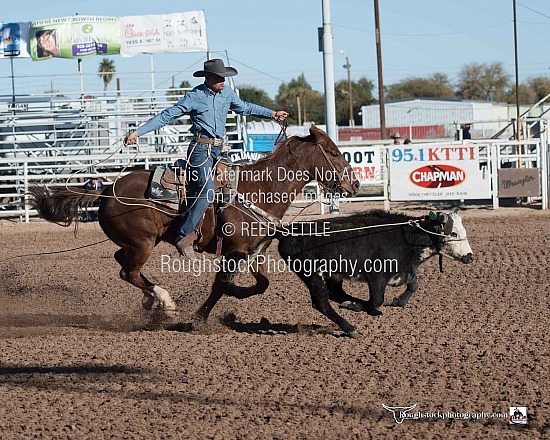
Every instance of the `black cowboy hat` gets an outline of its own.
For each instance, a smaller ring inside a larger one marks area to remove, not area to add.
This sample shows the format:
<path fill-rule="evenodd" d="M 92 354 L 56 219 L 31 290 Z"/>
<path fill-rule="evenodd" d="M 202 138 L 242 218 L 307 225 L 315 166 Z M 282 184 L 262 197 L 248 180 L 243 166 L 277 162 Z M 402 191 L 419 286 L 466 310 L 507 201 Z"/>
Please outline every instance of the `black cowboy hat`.
<path fill-rule="evenodd" d="M 221 59 L 212 59 L 204 62 L 204 70 L 195 71 L 193 75 L 195 77 L 203 77 L 209 74 L 214 74 L 223 77 L 227 77 L 234 76 L 238 74 L 237 70 L 232 67 L 226 67 Z"/>

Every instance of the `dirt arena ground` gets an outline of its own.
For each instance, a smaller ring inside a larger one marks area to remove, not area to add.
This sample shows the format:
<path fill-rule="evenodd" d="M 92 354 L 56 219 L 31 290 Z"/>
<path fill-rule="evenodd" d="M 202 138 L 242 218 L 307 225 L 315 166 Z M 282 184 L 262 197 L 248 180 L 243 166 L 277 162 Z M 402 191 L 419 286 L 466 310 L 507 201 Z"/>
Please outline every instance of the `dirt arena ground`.
<path fill-rule="evenodd" d="M 13 256 L 63 250 L 96 242 L 105 238 L 97 223 L 82 224 L 75 239 L 72 229 L 36 221 L 28 225 L 4 220 L 0 222 L 0 439 L 321 439 L 518 438 L 541 439 L 550 437 L 550 357 L 549 353 L 550 213 L 528 207 L 493 210 L 472 206 L 462 214 L 477 261 L 467 266 L 446 260 L 443 274 L 438 273 L 437 257 L 422 265 L 419 272 L 421 289 L 404 309 L 384 308 L 380 318 L 350 311 L 339 311 L 366 335 L 361 341 L 344 337 L 338 328 L 312 308 L 305 287 L 293 273 L 270 273 L 271 286 L 264 295 L 245 300 L 221 299 L 206 328 L 191 330 L 192 315 L 208 294 L 214 274 L 195 277 L 179 273 L 161 273 L 162 254 L 177 258 L 176 249 L 166 244 L 159 245 L 143 272 L 168 290 L 182 311 L 176 323 L 162 327 L 141 308 L 141 292 L 117 278 L 119 269 L 112 257 L 116 247 L 110 242 L 66 253 L 25 257 L 4 261 Z M 408 413 L 418 417 L 398 423 L 383 406 L 417 406 Z M 516 406 L 528 407 L 527 425 L 509 425 L 509 409 Z M 354 296 L 366 297 L 365 285 L 346 284 Z M 411 214 L 427 213 L 429 205 L 399 208 Z M 404 290 L 388 288 L 387 299 Z M 356 205 L 345 205 L 344 212 L 363 208 Z M 277 255 L 273 244 L 270 253 Z"/>

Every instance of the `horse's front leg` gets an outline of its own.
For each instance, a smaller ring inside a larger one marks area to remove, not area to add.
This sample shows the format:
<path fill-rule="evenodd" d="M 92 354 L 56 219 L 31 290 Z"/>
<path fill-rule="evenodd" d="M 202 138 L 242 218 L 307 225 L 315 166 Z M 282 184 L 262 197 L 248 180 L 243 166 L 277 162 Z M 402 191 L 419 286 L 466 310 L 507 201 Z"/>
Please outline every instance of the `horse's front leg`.
<path fill-rule="evenodd" d="M 256 284 L 252 286 L 246 287 L 236 286 L 233 281 L 236 274 L 234 271 L 230 272 L 227 268 L 233 268 L 242 267 L 238 263 L 244 261 L 244 255 L 239 253 L 230 257 L 226 257 L 226 264 L 222 265 L 224 270 L 217 273 L 216 277 L 209 296 L 196 313 L 196 317 L 202 321 L 206 321 L 212 309 L 224 294 L 239 299 L 244 299 L 256 295 L 264 293 L 267 289 L 269 285 L 269 281 L 266 275 L 265 265 L 257 261 L 253 261 L 248 268 L 256 280 Z"/>
<path fill-rule="evenodd" d="M 247 269 L 254 277 L 257 284 L 247 287 L 236 286 L 232 281 L 227 287 L 226 295 L 240 299 L 248 298 L 255 295 L 262 294 L 266 291 L 269 286 L 269 281 L 266 275 L 265 263 L 264 264 L 258 260 L 253 260 L 250 264 Z"/>

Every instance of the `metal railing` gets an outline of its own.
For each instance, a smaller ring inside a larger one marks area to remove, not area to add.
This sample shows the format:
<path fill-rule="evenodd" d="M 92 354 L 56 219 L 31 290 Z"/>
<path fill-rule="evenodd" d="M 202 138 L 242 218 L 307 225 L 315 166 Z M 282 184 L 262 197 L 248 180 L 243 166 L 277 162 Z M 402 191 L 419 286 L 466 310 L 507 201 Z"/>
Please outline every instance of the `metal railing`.
<path fill-rule="evenodd" d="M 52 184 L 81 185 L 91 177 L 99 177 L 108 182 L 116 178 L 127 167 L 148 169 L 153 166 L 170 163 L 176 159 L 185 156 L 191 138 L 189 118 L 185 116 L 172 125 L 164 127 L 156 132 L 139 137 L 139 150 L 134 146 L 123 148 L 122 139 L 130 129 L 138 126 L 163 109 L 171 105 L 178 96 L 168 96 L 153 92 L 136 97 L 109 97 L 72 99 L 68 97 L 19 97 L 15 108 L 4 101 L 5 108 L 0 107 L 0 217 L 18 217 L 27 221 L 32 213 L 25 195 L 29 185 L 33 183 Z M 540 139 L 521 141 L 478 140 L 468 141 L 480 146 L 481 160 L 495 160 L 495 171 L 503 162 L 515 162 L 517 167 L 538 166 L 542 169 L 543 205 L 547 202 L 548 166 L 546 133 L 544 129 Z M 227 128 L 228 141 L 235 148 L 246 146 L 246 131 L 243 119 L 234 114 L 229 114 Z M 389 206 L 388 189 L 389 182 L 385 148 L 381 146 L 383 150 L 381 168 L 384 178 L 383 193 L 376 196 L 355 198 L 354 200 L 384 200 Z M 438 146 L 455 145 L 458 142 L 437 142 Z M 497 152 L 489 156 L 489 148 L 496 148 Z M 347 142 L 343 147 L 363 144 Z"/>
<path fill-rule="evenodd" d="M 47 184 L 65 182 L 69 185 L 81 185 L 89 177 L 100 177 L 107 180 L 119 174 L 135 155 L 136 160 L 130 165 L 134 168 L 147 168 L 152 165 L 170 162 L 185 155 L 192 137 L 190 118 L 185 116 L 155 132 L 139 137 L 139 155 L 135 146 L 123 149 L 122 140 L 128 132 L 175 102 L 181 95 L 168 96 L 157 92 L 142 93 L 139 97 L 88 97 L 74 98 L 63 96 L 18 96 L 14 104 L 9 100 L 0 101 L 0 216 L 29 215 L 28 205 L 23 199 L 29 182 L 37 181 Z M 227 141 L 233 148 L 242 148 L 246 144 L 241 117 L 231 112 L 228 116 L 226 129 Z"/>

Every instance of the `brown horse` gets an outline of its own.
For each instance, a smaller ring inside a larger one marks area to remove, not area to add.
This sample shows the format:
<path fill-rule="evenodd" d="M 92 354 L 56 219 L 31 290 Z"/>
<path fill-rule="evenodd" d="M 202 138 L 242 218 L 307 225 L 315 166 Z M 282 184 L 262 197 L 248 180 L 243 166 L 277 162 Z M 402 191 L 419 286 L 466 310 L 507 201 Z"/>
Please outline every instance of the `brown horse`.
<path fill-rule="evenodd" d="M 289 137 L 274 152 L 254 163 L 241 166 L 236 198 L 225 208 L 216 213 L 213 208 L 208 208 L 203 219 L 201 231 L 202 236 L 197 246 L 199 252 L 215 253 L 220 250 L 220 231 L 232 231 L 233 235 L 226 234 L 221 242 L 221 254 L 226 262 L 236 262 L 265 250 L 269 243 L 263 240 L 267 234 L 252 234 L 253 228 L 248 227 L 252 223 L 272 224 L 283 217 L 296 194 L 300 192 L 307 182 L 315 180 L 332 192 L 355 194 L 359 186 L 352 169 L 334 143 L 322 130 L 312 126 L 308 137 Z M 141 289 L 144 295 L 141 305 L 150 311 L 156 299 L 164 312 L 169 315 L 176 314 L 176 305 L 166 290 L 148 280 L 141 272 L 141 268 L 148 260 L 155 246 L 162 241 L 173 243 L 182 217 L 173 211 L 147 200 L 146 194 L 151 172 L 144 170 L 130 172 L 104 189 L 101 195 L 62 187 L 48 189 L 37 186 L 30 189 L 34 205 L 42 218 L 66 226 L 79 219 L 79 206 L 101 198 L 98 214 L 100 226 L 109 238 L 121 248 L 113 256 L 121 266 L 120 278 Z M 237 287 L 233 282 L 237 264 L 225 264 L 223 271 L 218 271 L 210 295 L 196 313 L 197 318 L 205 321 L 216 303 L 224 294 L 240 298 L 244 298 L 265 292 L 269 284 L 262 265 L 253 265 L 252 273 L 257 283 L 249 287 Z"/>

